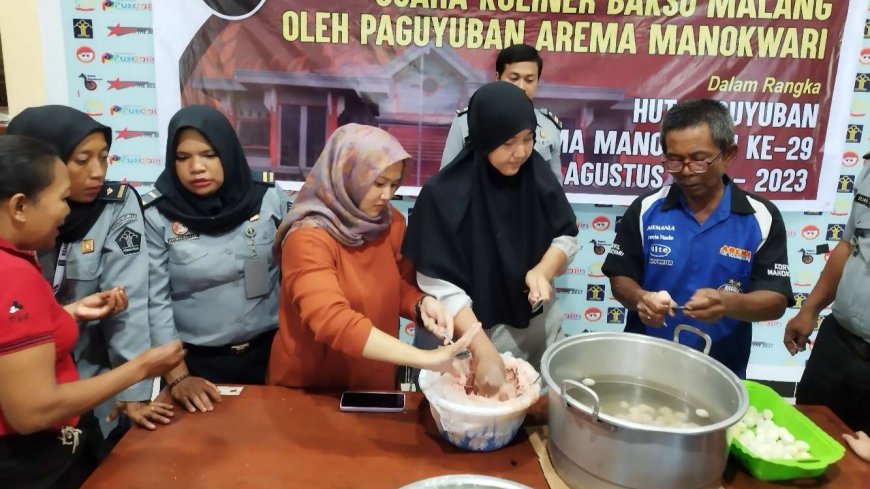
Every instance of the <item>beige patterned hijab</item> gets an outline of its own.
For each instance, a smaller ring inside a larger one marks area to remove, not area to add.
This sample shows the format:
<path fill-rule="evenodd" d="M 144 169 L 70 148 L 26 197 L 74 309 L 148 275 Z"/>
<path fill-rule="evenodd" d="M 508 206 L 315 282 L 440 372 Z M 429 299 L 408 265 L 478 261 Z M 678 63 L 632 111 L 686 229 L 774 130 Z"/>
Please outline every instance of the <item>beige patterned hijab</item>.
<path fill-rule="evenodd" d="M 381 173 L 389 166 L 399 161 L 408 162 L 411 158 L 395 137 L 380 128 L 357 124 L 348 124 L 337 129 L 329 139 L 299 193 L 290 212 L 284 219 L 276 235 L 276 253 L 280 254 L 280 248 L 286 235 L 303 228 L 322 228 L 343 245 L 354 247 L 359 246 L 380 236 L 390 226 L 392 206 L 388 205 L 377 218 L 371 218 L 358 208 L 359 203 Z"/>

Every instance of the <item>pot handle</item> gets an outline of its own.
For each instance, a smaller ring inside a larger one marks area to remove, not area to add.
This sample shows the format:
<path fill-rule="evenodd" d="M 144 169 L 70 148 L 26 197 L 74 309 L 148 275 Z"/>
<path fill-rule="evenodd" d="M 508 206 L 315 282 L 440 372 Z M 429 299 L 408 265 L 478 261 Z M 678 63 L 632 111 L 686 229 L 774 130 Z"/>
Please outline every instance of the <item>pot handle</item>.
<path fill-rule="evenodd" d="M 580 382 L 574 380 L 566 379 L 561 382 L 561 389 L 562 397 L 566 405 L 569 405 L 583 412 L 584 410 L 578 401 L 577 401 L 567 393 L 567 387 L 569 386 L 579 388 L 591 396 L 593 400 L 593 405 L 592 414 L 595 420 L 599 421 L 600 398 L 594 390 Z"/>
<path fill-rule="evenodd" d="M 680 324 L 675 327 L 673 341 L 678 344 L 680 344 L 679 337 L 680 333 L 684 331 L 688 331 L 695 334 L 703 339 L 705 343 L 703 351 L 704 354 L 709 354 L 712 344 L 712 340 L 710 336 L 706 333 L 698 328 L 687 324 Z"/>

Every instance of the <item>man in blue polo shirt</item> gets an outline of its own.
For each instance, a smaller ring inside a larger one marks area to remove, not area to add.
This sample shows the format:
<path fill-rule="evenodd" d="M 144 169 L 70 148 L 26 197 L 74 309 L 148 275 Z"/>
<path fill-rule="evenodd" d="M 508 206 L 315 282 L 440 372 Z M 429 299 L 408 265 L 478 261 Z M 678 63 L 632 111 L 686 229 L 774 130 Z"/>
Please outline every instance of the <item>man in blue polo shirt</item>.
<path fill-rule="evenodd" d="M 789 277 L 785 228 L 779 211 L 769 201 L 741 190 L 725 175 L 737 152 L 732 118 L 722 103 L 707 99 L 684 101 L 672 107 L 662 122 L 661 137 L 665 168 L 673 177 L 674 182 L 658 191 L 638 197 L 626 211 L 602 270 L 609 277 L 615 297 L 630 310 L 625 331 L 671 339 L 675 325 L 689 324 L 706 332 L 712 339 L 711 355 L 744 379 L 750 353 L 752 332 L 751 322 L 778 319 L 793 300 Z M 679 342 L 698 348 L 704 344 L 698 336 L 684 333 Z"/>

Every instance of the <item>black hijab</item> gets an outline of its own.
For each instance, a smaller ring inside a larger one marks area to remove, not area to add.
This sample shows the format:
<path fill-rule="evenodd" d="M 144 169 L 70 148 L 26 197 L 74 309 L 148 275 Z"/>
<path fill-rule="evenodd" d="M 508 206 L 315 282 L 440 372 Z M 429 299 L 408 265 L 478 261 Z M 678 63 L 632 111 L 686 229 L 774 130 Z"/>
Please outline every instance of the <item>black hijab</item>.
<path fill-rule="evenodd" d="M 495 82 L 482 86 L 471 98 L 468 114 L 469 138 L 459 155 L 447 166 L 424 185 L 411 213 L 403 247 L 403 255 L 411 260 L 419 272 L 430 277 L 445 280 L 463 289 L 472 299 L 474 312 L 486 328 L 503 323 L 519 328 L 527 328 L 532 315 L 525 284 L 525 274 L 538 263 L 557 236 L 578 234 L 574 214 L 562 189 L 541 157 L 534 150 L 515 176 L 504 176 L 489 163 L 488 154 L 521 131 L 529 128 L 534 134 L 537 124 L 532 103 L 521 89 L 507 82 Z"/>
<path fill-rule="evenodd" d="M 11 120 L 6 133 L 32 137 L 54 145 L 58 149 L 61 160 L 67 165 L 75 149 L 86 137 L 95 132 L 101 132 L 105 137 L 107 145 L 110 146 L 112 141 L 112 129 L 99 123 L 86 114 L 71 107 L 59 105 L 47 105 L 38 107 L 27 108 Z M 98 199 L 88 203 L 80 203 L 69 200 L 70 213 L 60 228 L 57 243 L 70 243 L 80 241 L 96 222 L 104 209 L 106 202 Z"/>
<path fill-rule="evenodd" d="M 220 234 L 231 230 L 259 212 L 263 198 L 269 186 L 255 184 L 240 142 L 231 124 L 221 112 L 209 106 L 195 105 L 180 109 L 169 122 L 165 168 L 154 185 L 164 196 L 155 204 L 159 211 L 172 220 L 180 221 L 193 231 L 209 234 Z M 176 169 L 176 151 L 181 130 L 191 128 L 198 130 L 214 149 L 220 158 L 224 174 L 224 183 L 213 195 L 201 197 L 186 190 L 180 181 Z"/>

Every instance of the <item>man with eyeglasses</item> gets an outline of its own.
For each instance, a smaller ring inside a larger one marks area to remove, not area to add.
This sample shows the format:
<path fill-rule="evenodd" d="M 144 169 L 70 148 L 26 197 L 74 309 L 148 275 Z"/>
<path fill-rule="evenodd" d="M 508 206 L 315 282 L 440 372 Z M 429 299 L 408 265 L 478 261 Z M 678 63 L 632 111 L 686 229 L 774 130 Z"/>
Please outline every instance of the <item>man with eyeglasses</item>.
<path fill-rule="evenodd" d="M 629 311 L 625 331 L 672 339 L 675 325 L 688 324 L 705 332 L 713 340 L 710 355 L 745 379 L 752 338 L 752 322 L 778 319 L 793 300 L 788 269 L 786 233 L 780 212 L 769 201 L 739 189 L 725 173 L 737 155 L 732 117 L 723 105 L 713 100 L 696 98 L 672 106 L 662 123 L 661 138 L 664 160 L 661 164 L 673 178 L 673 183 L 655 192 L 638 197 L 626 211 L 620 223 L 615 240 L 603 266 L 603 272 L 609 277 L 614 295 Z M 704 343 L 699 336 L 684 333 L 679 342 L 700 349 Z"/>
<path fill-rule="evenodd" d="M 865 164 L 870 157 L 869 153 L 864 155 L 865 166 L 856 179 L 854 199 L 845 232 L 831 253 L 817 282 L 796 316 L 787 322 L 784 337 L 785 348 L 793 355 L 806 349 L 810 336 L 818 326 L 819 331 L 796 392 L 797 402 L 803 404 L 824 404 L 831 408 L 850 428 L 870 433 L 870 301 L 867 296 L 870 285 L 870 167 Z M 833 302 L 832 310 L 819 325 L 819 313 Z M 870 442 L 865 435 L 863 439 L 870 455 Z M 855 440 L 846 438 L 854 447 Z"/>

